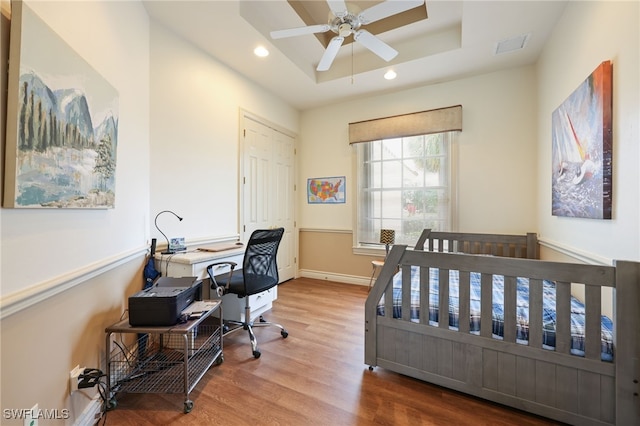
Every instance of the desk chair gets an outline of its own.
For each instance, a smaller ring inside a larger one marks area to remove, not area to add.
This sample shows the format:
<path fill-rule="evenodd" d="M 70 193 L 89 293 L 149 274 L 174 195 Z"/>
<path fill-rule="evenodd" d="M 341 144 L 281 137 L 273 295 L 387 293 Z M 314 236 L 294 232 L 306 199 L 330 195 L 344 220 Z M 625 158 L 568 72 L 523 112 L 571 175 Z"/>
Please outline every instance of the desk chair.
<path fill-rule="evenodd" d="M 245 310 L 244 321 L 237 321 L 233 320 L 225 321 L 225 335 L 241 329 L 247 330 L 249 334 L 253 356 L 258 359 L 261 354 L 257 347 L 257 341 L 253 331 L 254 327 L 274 326 L 280 328 L 282 337 L 286 338 L 289 334 L 282 325 L 268 322 L 261 316 L 258 323 L 254 323 L 251 319 L 251 312 L 249 296 L 263 292 L 277 285 L 279 280 L 278 269 L 276 261 L 277 251 L 284 232 L 284 228 L 264 230 L 257 230 L 252 233 L 246 246 L 242 269 L 235 272 L 236 263 L 227 261 L 210 264 L 206 269 L 211 281 L 211 288 L 220 297 L 226 294 L 235 294 L 240 298 L 245 298 Z M 214 267 L 224 264 L 230 265 L 231 270 L 226 274 L 214 276 Z M 228 324 L 235 325 L 235 327 L 228 327 Z"/>

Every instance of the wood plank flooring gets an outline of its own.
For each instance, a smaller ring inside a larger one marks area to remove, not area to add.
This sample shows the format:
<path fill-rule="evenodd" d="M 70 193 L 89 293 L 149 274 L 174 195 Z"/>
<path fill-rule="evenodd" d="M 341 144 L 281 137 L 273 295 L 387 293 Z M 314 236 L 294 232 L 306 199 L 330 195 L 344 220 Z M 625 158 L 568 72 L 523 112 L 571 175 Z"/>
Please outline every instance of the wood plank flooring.
<path fill-rule="evenodd" d="M 276 327 L 255 329 L 262 357 L 253 359 L 247 333 L 241 330 L 224 338 L 224 363 L 211 367 L 190 395 L 195 404 L 191 413 L 183 414 L 184 396 L 179 394 L 118 394 L 116 409 L 108 412 L 99 424 L 114 425 L 421 425 L 507 425 L 534 426 L 559 424 L 545 419 L 451 391 L 379 368 L 370 371 L 364 363 L 364 304 L 367 294 L 367 287 L 303 278 L 281 284 L 272 310 L 265 315 L 266 319 L 283 324 L 289 332 L 289 338 L 283 339 Z"/>

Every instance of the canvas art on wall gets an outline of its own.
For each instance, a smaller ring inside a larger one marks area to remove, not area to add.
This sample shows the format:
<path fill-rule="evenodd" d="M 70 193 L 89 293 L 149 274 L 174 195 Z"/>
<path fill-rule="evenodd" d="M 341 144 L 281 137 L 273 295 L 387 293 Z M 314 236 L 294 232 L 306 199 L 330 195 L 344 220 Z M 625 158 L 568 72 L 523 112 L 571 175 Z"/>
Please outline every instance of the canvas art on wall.
<path fill-rule="evenodd" d="M 611 219 L 612 203 L 612 66 L 610 61 L 604 61 L 552 114 L 552 215 L 557 216 L 603 219 Z"/>
<path fill-rule="evenodd" d="M 118 124 L 118 92 L 50 28 L 23 1 L 12 2 L 12 26 L 11 30 L 5 171 L 4 207 L 27 208 L 113 208 L 115 200 L 115 182 Z"/>
<path fill-rule="evenodd" d="M 327 204 L 344 203 L 346 202 L 345 191 L 345 176 L 340 177 L 333 177 L 311 178 L 307 179 L 307 191 L 308 203 L 313 204 Z"/>

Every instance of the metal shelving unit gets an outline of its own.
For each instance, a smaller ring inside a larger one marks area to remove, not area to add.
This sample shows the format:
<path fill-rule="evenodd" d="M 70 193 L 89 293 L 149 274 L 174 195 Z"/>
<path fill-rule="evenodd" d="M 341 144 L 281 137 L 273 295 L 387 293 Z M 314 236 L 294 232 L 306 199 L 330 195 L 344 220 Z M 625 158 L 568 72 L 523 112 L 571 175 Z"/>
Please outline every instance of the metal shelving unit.
<path fill-rule="evenodd" d="M 216 306 L 198 318 L 170 327 L 132 327 L 126 319 L 106 328 L 106 344 L 108 409 L 113 409 L 117 406 L 116 393 L 183 393 L 185 397 L 184 413 L 189 413 L 193 407 L 193 402 L 189 398 L 189 394 L 213 363 L 221 364 L 223 360 L 222 347 L 222 310 L 220 301 L 216 301 Z M 130 340 L 131 344 L 121 344 L 112 339 L 113 333 L 138 334 L 121 340 Z M 211 316 L 216 312 L 216 317 Z"/>

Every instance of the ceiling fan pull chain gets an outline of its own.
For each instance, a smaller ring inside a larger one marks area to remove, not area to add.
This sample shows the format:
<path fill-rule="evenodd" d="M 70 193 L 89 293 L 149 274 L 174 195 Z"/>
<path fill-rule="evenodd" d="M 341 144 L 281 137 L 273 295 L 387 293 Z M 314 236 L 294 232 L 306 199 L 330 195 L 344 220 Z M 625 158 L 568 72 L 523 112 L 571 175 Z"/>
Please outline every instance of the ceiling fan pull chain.
<path fill-rule="evenodd" d="M 351 85 L 355 84 L 354 83 L 354 43 L 351 43 Z"/>

